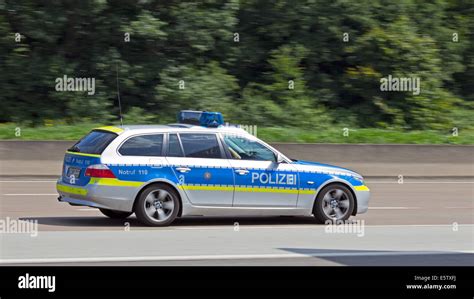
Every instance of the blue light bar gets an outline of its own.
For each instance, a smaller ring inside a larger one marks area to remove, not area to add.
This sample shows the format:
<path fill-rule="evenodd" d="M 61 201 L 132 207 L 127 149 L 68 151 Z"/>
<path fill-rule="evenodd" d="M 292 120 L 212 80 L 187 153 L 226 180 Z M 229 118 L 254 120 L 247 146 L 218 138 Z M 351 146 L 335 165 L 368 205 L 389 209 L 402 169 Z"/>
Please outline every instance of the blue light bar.
<path fill-rule="evenodd" d="M 217 127 L 224 124 L 223 115 L 219 112 L 199 111 L 187 110 L 183 110 L 178 113 L 178 122 L 188 124 L 198 125 L 206 127 Z"/>

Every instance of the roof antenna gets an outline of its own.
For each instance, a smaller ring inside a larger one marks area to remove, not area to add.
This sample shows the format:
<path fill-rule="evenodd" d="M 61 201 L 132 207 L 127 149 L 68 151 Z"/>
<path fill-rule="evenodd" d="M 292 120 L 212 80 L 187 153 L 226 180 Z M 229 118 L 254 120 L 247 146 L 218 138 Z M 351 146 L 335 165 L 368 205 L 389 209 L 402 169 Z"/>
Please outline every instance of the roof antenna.
<path fill-rule="evenodd" d="M 116 74 L 117 92 L 118 101 L 119 107 L 120 121 L 122 128 L 123 126 L 123 120 L 122 111 L 120 95 L 119 86 L 119 78 L 118 67 L 118 63 L 117 61 L 116 68 Z"/>

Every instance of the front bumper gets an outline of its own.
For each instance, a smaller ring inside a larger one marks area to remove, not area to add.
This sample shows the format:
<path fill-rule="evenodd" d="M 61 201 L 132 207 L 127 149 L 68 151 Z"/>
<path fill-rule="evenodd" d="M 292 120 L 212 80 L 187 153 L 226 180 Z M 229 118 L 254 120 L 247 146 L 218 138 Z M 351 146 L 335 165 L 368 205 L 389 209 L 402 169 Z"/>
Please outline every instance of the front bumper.
<path fill-rule="evenodd" d="M 113 186 L 92 184 L 88 184 L 84 186 L 80 186 L 67 184 L 62 181 L 61 177 L 57 182 L 56 187 L 59 195 L 58 200 L 62 202 L 67 202 L 73 205 L 87 206 L 97 208 L 109 209 L 113 210 L 131 212 L 133 208 L 134 201 L 139 188 L 135 187 L 121 186 Z"/>
<path fill-rule="evenodd" d="M 355 190 L 355 193 L 357 201 L 357 214 L 366 213 L 368 209 L 370 197 L 370 192 L 367 187 L 367 190 Z"/>

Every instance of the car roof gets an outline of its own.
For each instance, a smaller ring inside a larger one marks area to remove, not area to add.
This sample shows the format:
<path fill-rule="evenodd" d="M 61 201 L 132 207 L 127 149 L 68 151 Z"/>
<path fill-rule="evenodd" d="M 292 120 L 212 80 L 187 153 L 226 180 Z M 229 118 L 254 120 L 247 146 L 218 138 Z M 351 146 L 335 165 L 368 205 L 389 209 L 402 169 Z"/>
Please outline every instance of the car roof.
<path fill-rule="evenodd" d="M 112 126 L 107 126 L 95 128 L 95 130 L 100 130 L 113 132 L 119 134 L 124 132 L 135 133 L 165 132 L 178 132 L 195 131 L 210 132 L 208 133 L 225 132 L 236 133 L 244 135 L 250 135 L 248 132 L 236 126 L 226 126 L 212 127 L 214 128 L 187 124 L 175 123 L 177 124 L 157 125 L 134 125 Z"/>

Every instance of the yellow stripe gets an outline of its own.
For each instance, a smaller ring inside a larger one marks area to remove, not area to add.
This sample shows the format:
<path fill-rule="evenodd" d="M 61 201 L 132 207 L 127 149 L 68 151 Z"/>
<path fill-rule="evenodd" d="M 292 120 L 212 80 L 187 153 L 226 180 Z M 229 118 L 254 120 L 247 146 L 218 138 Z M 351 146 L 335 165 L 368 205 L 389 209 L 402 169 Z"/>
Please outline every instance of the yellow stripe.
<path fill-rule="evenodd" d="M 354 186 L 354 189 L 357 191 L 369 191 L 369 188 L 367 186 L 363 185 L 359 186 Z"/>
<path fill-rule="evenodd" d="M 119 134 L 120 133 L 124 131 L 122 128 L 114 127 L 116 126 L 104 126 L 102 127 L 97 128 L 94 130 L 102 130 L 111 132 Z"/>
<path fill-rule="evenodd" d="M 77 152 L 72 152 L 68 151 L 65 153 L 70 154 L 83 156 L 94 157 L 100 158 L 102 156 L 95 154 L 89 154 Z"/>
<path fill-rule="evenodd" d="M 101 185 L 106 186 L 118 186 L 133 187 L 137 187 L 143 185 L 144 182 L 132 181 L 125 181 L 119 180 L 115 178 L 91 178 L 89 182 L 89 184 Z"/>
<path fill-rule="evenodd" d="M 235 190 L 237 192 L 268 192 L 283 193 L 294 194 L 298 194 L 298 190 L 296 189 L 282 189 L 267 187 L 262 188 L 254 187 L 236 187 Z"/>
<path fill-rule="evenodd" d="M 280 193 L 299 194 L 297 193 L 304 194 L 313 194 L 316 192 L 313 190 L 303 190 L 299 191 L 296 189 L 283 189 L 267 187 L 261 187 L 263 188 L 255 187 L 235 187 L 235 192 L 269 192 Z M 180 185 L 179 188 L 183 190 L 206 191 L 234 191 L 234 187 L 224 186 L 210 186 L 188 185 Z"/>
<path fill-rule="evenodd" d="M 58 190 L 62 192 L 73 194 L 83 195 L 83 196 L 87 195 L 87 189 L 78 187 L 73 187 L 57 184 L 57 190 Z"/>
<path fill-rule="evenodd" d="M 185 190 L 191 190 L 210 191 L 233 191 L 234 189 L 234 187 L 222 186 L 202 186 L 186 185 L 182 185 L 181 184 L 180 189 Z"/>

